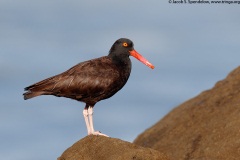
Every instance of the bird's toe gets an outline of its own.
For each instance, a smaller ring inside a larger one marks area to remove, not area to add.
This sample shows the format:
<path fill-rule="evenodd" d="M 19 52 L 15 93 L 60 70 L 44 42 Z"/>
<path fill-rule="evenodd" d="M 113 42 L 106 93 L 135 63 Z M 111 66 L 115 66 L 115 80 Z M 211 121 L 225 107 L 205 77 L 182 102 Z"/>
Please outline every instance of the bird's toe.
<path fill-rule="evenodd" d="M 104 134 L 99 131 L 95 131 L 91 134 L 94 135 L 96 135 L 99 136 L 97 135 L 101 136 L 110 137 L 108 135 Z"/>

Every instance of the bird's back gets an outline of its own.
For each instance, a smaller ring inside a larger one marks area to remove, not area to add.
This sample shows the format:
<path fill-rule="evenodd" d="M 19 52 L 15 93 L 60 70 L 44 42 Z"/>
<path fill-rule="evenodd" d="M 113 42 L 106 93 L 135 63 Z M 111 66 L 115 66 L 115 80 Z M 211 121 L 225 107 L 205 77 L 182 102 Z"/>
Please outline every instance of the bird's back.
<path fill-rule="evenodd" d="M 113 95 L 123 87 L 127 81 L 131 71 L 131 63 L 130 58 L 127 64 L 119 66 L 113 63 L 111 58 L 107 56 L 99 58 L 83 62 L 76 65 L 64 72 L 55 76 L 48 78 L 25 88 L 26 92 L 24 95 L 24 99 L 32 98 L 36 96 L 43 95 L 52 95 L 60 97 L 65 97 L 73 99 L 84 102 L 90 105 L 93 105 L 99 101 L 110 97 Z"/>

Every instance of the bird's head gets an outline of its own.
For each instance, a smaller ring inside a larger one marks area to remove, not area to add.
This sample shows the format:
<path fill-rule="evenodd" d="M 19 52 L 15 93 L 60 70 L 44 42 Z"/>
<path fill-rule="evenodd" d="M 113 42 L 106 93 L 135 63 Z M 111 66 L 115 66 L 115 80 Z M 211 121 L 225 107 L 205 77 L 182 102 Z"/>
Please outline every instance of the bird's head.
<path fill-rule="evenodd" d="M 134 57 L 149 67 L 153 69 L 154 69 L 154 66 L 140 54 L 134 49 L 134 45 L 132 41 L 126 38 L 120 38 L 113 44 L 109 52 L 109 56 L 113 57 L 117 57 L 119 59 L 124 59 L 130 57 L 128 56 L 132 56 Z"/>

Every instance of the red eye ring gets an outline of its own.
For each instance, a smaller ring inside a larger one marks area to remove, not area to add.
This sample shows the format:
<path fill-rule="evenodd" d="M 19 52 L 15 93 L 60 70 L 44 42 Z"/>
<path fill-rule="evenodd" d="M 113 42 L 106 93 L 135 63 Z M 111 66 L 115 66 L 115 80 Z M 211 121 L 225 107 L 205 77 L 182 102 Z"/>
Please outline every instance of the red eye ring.
<path fill-rule="evenodd" d="M 128 43 L 124 42 L 122 45 L 125 47 L 128 47 Z"/>

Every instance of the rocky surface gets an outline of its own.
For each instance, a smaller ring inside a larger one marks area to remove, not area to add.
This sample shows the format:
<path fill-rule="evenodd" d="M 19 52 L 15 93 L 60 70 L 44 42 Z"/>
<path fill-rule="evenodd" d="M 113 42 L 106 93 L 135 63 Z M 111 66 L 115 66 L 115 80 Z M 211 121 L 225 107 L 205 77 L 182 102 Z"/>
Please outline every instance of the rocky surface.
<path fill-rule="evenodd" d="M 123 141 L 119 139 L 111 138 L 100 136 L 87 136 L 74 144 L 63 153 L 58 159 L 59 160 L 169 160 L 167 156 L 163 154 L 158 151 L 148 148 L 141 147 L 137 145 L 127 142 Z"/>
<path fill-rule="evenodd" d="M 134 142 L 135 144 L 152 148 L 167 154 L 177 160 L 187 160 L 191 159 L 198 160 L 229 160 L 240 159 L 240 66 L 226 77 L 224 80 L 220 81 L 210 90 L 205 91 L 196 97 L 191 99 L 177 107 L 161 120 L 153 126 L 140 135 L 138 137 Z"/>

